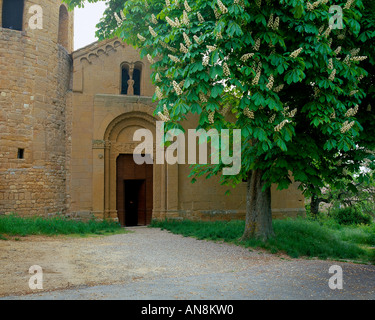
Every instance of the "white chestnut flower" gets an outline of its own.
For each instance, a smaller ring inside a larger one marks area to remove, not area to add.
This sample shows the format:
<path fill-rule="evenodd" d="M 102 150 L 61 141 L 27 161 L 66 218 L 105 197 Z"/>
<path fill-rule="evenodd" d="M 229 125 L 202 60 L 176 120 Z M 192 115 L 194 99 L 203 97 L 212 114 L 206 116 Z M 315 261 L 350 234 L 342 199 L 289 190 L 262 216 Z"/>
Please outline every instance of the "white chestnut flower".
<path fill-rule="evenodd" d="M 273 26 L 272 25 L 273 30 L 277 30 L 279 29 L 280 21 L 279 17 L 276 17 L 274 21 Z"/>
<path fill-rule="evenodd" d="M 175 56 L 170 54 L 168 56 L 173 62 L 178 63 L 181 61 Z"/>
<path fill-rule="evenodd" d="M 267 26 L 269 28 L 273 28 L 274 22 L 274 15 L 275 14 L 271 13 Z"/>
<path fill-rule="evenodd" d="M 209 56 L 204 56 L 202 61 L 202 65 L 204 66 L 208 66 L 209 62 L 209 58 L 210 60 Z"/>
<path fill-rule="evenodd" d="M 350 52 L 350 55 L 353 56 L 359 55 L 357 54 L 360 52 L 360 48 L 354 48 L 356 49 L 352 49 Z"/>
<path fill-rule="evenodd" d="M 214 124 L 214 122 L 215 112 L 213 111 L 214 112 L 209 112 L 208 117 L 209 122 L 210 124 Z"/>
<path fill-rule="evenodd" d="M 189 25 L 190 24 L 190 20 L 189 20 L 187 12 L 184 10 L 183 13 L 182 23 L 185 25 Z"/>
<path fill-rule="evenodd" d="M 149 30 L 151 34 L 153 37 L 157 37 L 157 34 L 151 26 L 149 26 Z"/>
<path fill-rule="evenodd" d="M 329 79 L 330 81 L 334 81 L 336 76 L 337 70 L 335 69 L 334 68 L 331 74 L 330 73 Z"/>
<path fill-rule="evenodd" d="M 199 92 L 199 97 L 201 102 L 204 103 L 208 102 L 206 95 L 202 92 Z"/>
<path fill-rule="evenodd" d="M 153 14 L 152 13 L 151 20 L 153 24 L 157 24 L 158 22 L 156 16 Z"/>
<path fill-rule="evenodd" d="M 180 51 L 186 54 L 190 51 L 183 45 L 185 44 L 180 43 Z"/>
<path fill-rule="evenodd" d="M 354 2 L 354 0 L 348 0 L 344 7 L 344 9 L 350 9 L 352 5 Z"/>
<path fill-rule="evenodd" d="M 343 63 L 348 64 L 349 64 L 350 60 L 350 55 L 347 55 L 343 62 Z"/>
<path fill-rule="evenodd" d="M 174 21 L 167 16 L 166 19 L 167 23 L 172 27 L 175 27 L 175 25 Z"/>
<path fill-rule="evenodd" d="M 331 58 L 329 59 L 328 68 L 329 70 L 333 70 L 334 66 L 333 65 L 333 59 Z"/>
<path fill-rule="evenodd" d="M 158 99 L 161 100 L 163 99 L 163 94 L 160 88 L 160 87 L 157 86 L 155 90 L 155 92 L 157 96 Z"/>
<path fill-rule="evenodd" d="M 169 111 L 166 105 L 164 103 L 163 108 L 164 114 L 169 117 L 170 113 L 169 115 Z"/>
<path fill-rule="evenodd" d="M 261 75 L 261 71 L 258 71 L 256 75 L 252 82 L 252 84 L 253 86 L 258 85 Z"/>
<path fill-rule="evenodd" d="M 247 106 L 244 110 L 244 115 L 250 119 L 253 119 L 251 120 L 255 119 L 255 115 L 253 111 L 249 110 L 249 109 Z"/>
<path fill-rule="evenodd" d="M 164 113 L 159 112 L 158 115 L 162 122 L 169 122 L 170 120 L 171 119 L 163 114 Z"/>
<path fill-rule="evenodd" d="M 173 80 L 173 87 L 177 95 L 182 95 L 183 92 L 182 91 L 180 87 L 175 80 L 174 82 Z"/>
<path fill-rule="evenodd" d="M 352 61 L 363 61 L 367 59 L 369 57 L 365 56 L 356 56 L 350 59 Z"/>
<path fill-rule="evenodd" d="M 261 39 L 259 37 L 255 42 L 254 47 L 253 45 L 253 49 L 256 51 L 259 51 L 261 43 Z"/>
<path fill-rule="evenodd" d="M 294 118 L 298 111 L 297 107 L 296 109 L 292 110 L 288 115 L 289 118 Z"/>
<path fill-rule="evenodd" d="M 244 55 L 239 59 L 243 62 L 247 62 L 246 61 L 254 56 L 254 53 L 249 53 Z"/>
<path fill-rule="evenodd" d="M 164 105 L 163 110 L 164 113 L 160 112 L 159 111 L 158 115 L 163 122 L 168 122 L 170 121 L 170 117 L 169 110 L 168 110 L 166 105 Z"/>
<path fill-rule="evenodd" d="M 184 31 L 183 36 L 184 40 L 187 47 L 189 47 L 193 44 L 192 43 L 186 33 Z"/>
<path fill-rule="evenodd" d="M 272 90 L 276 93 L 282 92 L 280 91 L 284 88 L 284 84 L 282 84 L 280 85 L 273 89 L 275 90 Z"/>
<path fill-rule="evenodd" d="M 220 12 L 218 11 L 216 7 L 214 9 L 214 14 L 216 19 L 219 20 L 221 16 Z"/>
<path fill-rule="evenodd" d="M 341 129 L 341 133 L 345 133 L 349 131 L 355 124 L 355 121 L 350 122 L 350 124 L 347 120 L 346 123 L 345 121 Z"/>
<path fill-rule="evenodd" d="M 290 122 L 288 119 L 283 120 L 279 125 L 277 125 L 274 129 L 275 132 L 279 132 L 283 129 L 286 124 Z"/>
<path fill-rule="evenodd" d="M 303 50 L 302 46 L 301 48 L 298 49 L 291 53 L 290 57 L 293 58 L 297 58 Z"/>
<path fill-rule="evenodd" d="M 187 12 L 191 12 L 192 10 L 187 1 L 188 0 L 185 0 L 184 5 L 185 9 Z"/>
<path fill-rule="evenodd" d="M 335 55 L 337 55 L 341 52 L 342 48 L 340 45 L 335 51 L 335 53 L 334 51 Z"/>
<path fill-rule="evenodd" d="M 270 90 L 272 90 L 274 83 L 274 76 L 271 74 L 268 80 L 268 83 L 266 87 Z"/>
<path fill-rule="evenodd" d="M 217 0 L 218 5 L 222 13 L 224 14 L 228 13 L 228 10 L 225 6 L 221 1 L 222 0 Z"/>
<path fill-rule="evenodd" d="M 158 82 L 162 82 L 161 78 L 160 77 L 159 73 L 157 73 L 155 77 L 155 81 Z"/>
<path fill-rule="evenodd" d="M 313 11 L 314 9 L 313 5 L 309 2 L 307 2 L 307 10 L 309 11 Z"/>
<path fill-rule="evenodd" d="M 215 51 L 217 48 L 216 46 L 207 45 L 207 49 L 211 52 Z"/>
<path fill-rule="evenodd" d="M 274 123 L 274 122 L 276 118 L 276 114 L 274 114 L 269 118 L 268 122 L 271 124 Z"/>
<path fill-rule="evenodd" d="M 357 104 L 355 107 L 348 110 L 345 115 L 347 117 L 353 117 L 358 113 L 359 109 L 359 105 Z"/>
<path fill-rule="evenodd" d="M 116 20 L 119 25 L 122 24 L 123 21 L 122 21 L 116 12 L 114 14 Z"/>
<path fill-rule="evenodd" d="M 231 73 L 230 74 L 230 70 L 226 62 L 223 64 L 223 72 L 224 76 L 229 77 Z"/>
<path fill-rule="evenodd" d="M 139 40 L 143 42 L 146 41 L 146 37 L 145 39 L 142 35 L 141 36 L 138 32 L 137 36 Z"/>
<path fill-rule="evenodd" d="M 326 30 L 322 36 L 327 37 L 329 36 L 332 30 L 332 28 L 330 25 Z"/>
<path fill-rule="evenodd" d="M 199 11 L 197 14 L 198 19 L 200 23 L 204 23 L 205 21 L 203 17 Z"/>
<path fill-rule="evenodd" d="M 150 54 L 147 54 L 148 62 L 149 60 L 150 64 L 154 64 L 155 62 L 155 61 L 151 56 Z"/>

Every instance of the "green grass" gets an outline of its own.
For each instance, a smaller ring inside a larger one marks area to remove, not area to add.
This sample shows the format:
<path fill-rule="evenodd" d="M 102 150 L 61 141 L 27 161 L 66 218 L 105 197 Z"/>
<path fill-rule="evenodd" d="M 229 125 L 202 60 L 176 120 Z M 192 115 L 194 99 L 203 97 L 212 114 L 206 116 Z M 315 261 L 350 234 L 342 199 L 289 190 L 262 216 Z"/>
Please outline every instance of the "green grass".
<path fill-rule="evenodd" d="M 239 240 L 243 233 L 245 225 L 244 221 L 216 222 L 201 222 L 168 220 L 162 221 L 154 221 L 150 227 L 165 229 L 173 233 L 204 240 L 222 241 L 232 243 L 250 248 L 258 248 L 265 249 L 273 253 L 283 252 L 293 258 L 304 257 L 339 260 L 349 260 L 364 263 L 375 263 L 374 255 L 374 250 L 369 248 L 375 246 L 375 225 L 353 227 L 343 226 L 330 222 L 312 221 L 308 219 L 297 218 L 299 219 L 274 220 L 273 225 L 276 236 L 265 243 L 258 240 L 252 239 L 247 241 L 241 242 Z"/>
<path fill-rule="evenodd" d="M 63 217 L 56 217 L 48 219 L 37 217 L 25 218 L 14 215 L 10 215 L 8 216 L 0 216 L 0 240 L 6 240 L 8 236 L 19 236 L 23 237 L 31 235 L 45 235 L 49 236 L 60 235 L 78 235 L 82 236 L 87 235 L 105 235 L 110 234 L 123 233 L 124 231 L 119 224 L 111 221 L 100 221 L 102 222 L 91 220 L 86 222 L 70 220 Z"/>

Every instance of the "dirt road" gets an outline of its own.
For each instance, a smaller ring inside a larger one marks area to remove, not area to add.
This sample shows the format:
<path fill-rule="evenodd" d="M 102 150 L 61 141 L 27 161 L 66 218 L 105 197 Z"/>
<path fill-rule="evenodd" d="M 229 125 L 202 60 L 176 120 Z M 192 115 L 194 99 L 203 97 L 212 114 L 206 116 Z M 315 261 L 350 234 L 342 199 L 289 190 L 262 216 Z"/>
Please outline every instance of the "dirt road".
<path fill-rule="evenodd" d="M 283 256 L 272 255 L 261 251 L 251 251 L 247 249 L 226 244 L 203 241 L 172 234 L 158 229 L 140 228 L 130 230 L 130 233 L 106 237 L 82 238 L 60 237 L 34 237 L 22 238 L 18 241 L 0 241 L 0 297 L 23 295 L 37 293 L 35 297 L 52 297 L 66 299 L 77 297 L 78 287 L 85 286 L 89 287 L 107 285 L 96 290 L 110 293 L 109 297 L 115 299 L 118 291 L 118 298 L 143 299 L 169 297 L 189 297 L 188 292 L 199 291 L 199 297 L 218 299 L 234 297 L 238 299 L 251 299 L 279 297 L 332 298 L 342 298 L 375 299 L 375 266 L 370 266 L 314 260 L 293 259 Z M 345 290 L 336 293 L 328 287 L 329 269 L 334 263 L 343 266 Z M 43 291 L 32 291 L 29 287 L 29 267 L 37 265 L 43 268 Z M 68 291 L 56 291 L 70 288 L 74 290 Z M 149 290 L 158 287 L 159 292 Z M 85 292 L 77 298 L 85 298 Z"/>

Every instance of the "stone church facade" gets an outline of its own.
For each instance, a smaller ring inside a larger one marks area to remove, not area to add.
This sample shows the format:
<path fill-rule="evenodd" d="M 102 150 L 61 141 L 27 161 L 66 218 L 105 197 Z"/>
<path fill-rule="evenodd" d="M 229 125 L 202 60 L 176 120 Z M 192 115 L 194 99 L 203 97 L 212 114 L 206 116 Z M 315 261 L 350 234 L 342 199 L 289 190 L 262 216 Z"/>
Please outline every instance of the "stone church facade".
<path fill-rule="evenodd" d="M 152 100 L 155 89 L 150 80 L 151 70 L 149 62 L 140 58 L 139 52 L 116 38 L 94 43 L 73 52 L 73 14 L 58 0 L 0 0 L 0 214 L 13 212 L 22 215 L 49 215 L 59 213 L 75 217 L 95 217 L 99 219 L 118 219 L 122 225 L 148 225 L 152 219 L 173 218 L 183 218 L 209 220 L 224 219 L 242 219 L 245 214 L 245 198 L 246 184 L 239 185 L 229 196 L 225 195 L 226 187 L 220 185 L 217 179 L 200 179 L 193 185 L 188 177 L 190 172 L 189 165 L 136 165 L 133 159 L 133 152 L 139 143 L 132 141 L 135 130 L 145 128 L 156 134 L 156 119 L 153 115 L 155 105 Z M 272 190 L 272 209 L 275 217 L 300 215 L 304 213 L 304 198 L 295 184 L 290 189 L 283 191 Z M 29 9 L 34 5 L 40 5 L 43 9 L 43 29 L 30 29 L 29 20 L 35 11 Z M 20 22 L 12 24 L 6 10 L 19 10 Z M 183 124 L 186 129 L 196 128 L 197 118 L 191 117 Z"/>

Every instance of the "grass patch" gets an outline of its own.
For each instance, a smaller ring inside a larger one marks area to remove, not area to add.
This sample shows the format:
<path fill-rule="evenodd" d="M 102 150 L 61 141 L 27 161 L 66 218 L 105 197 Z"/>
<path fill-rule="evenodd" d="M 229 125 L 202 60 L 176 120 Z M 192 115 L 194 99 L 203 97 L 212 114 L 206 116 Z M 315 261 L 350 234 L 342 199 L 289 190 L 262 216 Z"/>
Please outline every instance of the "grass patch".
<path fill-rule="evenodd" d="M 62 235 L 78 235 L 82 236 L 87 235 L 105 235 L 123 233 L 124 231 L 119 224 L 112 221 L 99 221 L 91 220 L 86 222 L 70 220 L 64 217 L 56 217 L 48 219 L 37 217 L 32 217 L 28 218 L 15 215 L 11 215 L 7 216 L 0 216 L 0 240 L 6 240 L 6 236 L 18 236 L 23 237 L 31 235 L 45 235 L 49 236 Z"/>
<path fill-rule="evenodd" d="M 173 233 L 204 240 L 222 241 L 256 249 L 262 248 L 274 253 L 282 252 L 293 258 L 304 257 L 312 257 L 322 259 L 345 260 L 357 261 L 363 263 L 375 263 L 374 250 L 369 247 L 375 247 L 375 225 L 367 226 L 343 226 L 333 223 L 314 221 L 307 219 L 297 218 L 299 219 L 274 220 L 273 225 L 276 237 L 269 239 L 266 243 L 253 239 L 243 242 L 238 241 L 244 231 L 245 225 L 245 221 L 215 222 L 201 222 L 168 220 L 160 221 L 153 221 L 151 227 L 161 228 L 169 231 Z"/>

